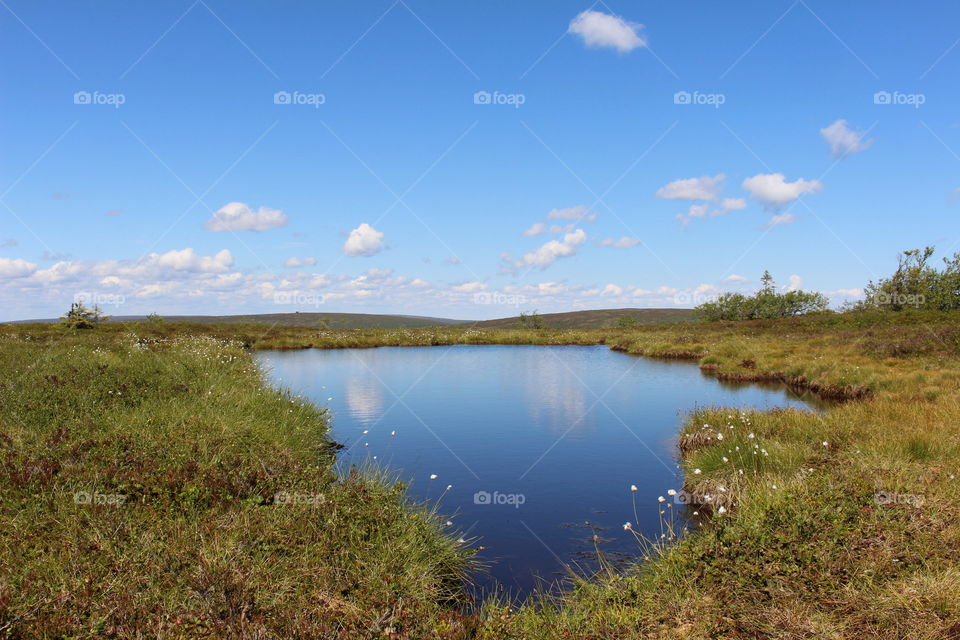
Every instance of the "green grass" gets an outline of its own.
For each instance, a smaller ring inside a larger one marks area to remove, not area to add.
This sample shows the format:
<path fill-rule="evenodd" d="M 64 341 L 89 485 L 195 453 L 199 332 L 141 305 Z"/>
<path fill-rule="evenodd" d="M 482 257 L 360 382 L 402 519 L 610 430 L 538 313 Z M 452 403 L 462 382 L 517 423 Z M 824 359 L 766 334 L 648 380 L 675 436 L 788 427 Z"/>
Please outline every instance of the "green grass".
<path fill-rule="evenodd" d="M 9 637 L 267 637 L 563 639 L 567 638 L 905 639 L 928 640 L 960 637 L 960 323 L 955 315 L 931 313 L 877 314 L 857 313 L 768 321 L 539 332 L 446 327 L 414 329 L 333 331 L 306 328 L 174 324 L 109 324 L 84 333 L 33 325 L 0 326 L 0 453 L 3 457 L 0 545 L 0 628 Z M 603 344 L 635 355 L 688 359 L 710 374 L 732 381 L 779 381 L 841 400 L 821 412 L 790 410 L 741 413 L 718 407 L 689 415 L 678 438 L 689 493 L 724 497 L 724 514 L 702 504 L 703 526 L 674 543 L 637 547 L 638 562 L 628 569 L 575 580 L 563 596 L 540 596 L 519 607 L 492 599 L 470 614 L 461 581 L 471 572 L 469 553 L 429 507 L 408 504 L 402 488 L 371 469 L 339 480 L 329 471 L 333 454 L 321 410 L 264 385 L 250 358 L 250 349 L 401 345 L 526 344 Z M 75 504 L 77 492 L 129 496 L 123 506 Z M 276 505 L 271 498 L 278 492 L 324 497 L 314 505 Z"/>
<path fill-rule="evenodd" d="M 0 497 L 0 636 L 9 637 L 242 637 L 353 637 L 388 628 L 409 636 L 441 626 L 454 614 L 450 603 L 460 603 L 471 552 L 444 531 L 440 517 L 423 505 L 408 505 L 403 488 L 369 469 L 338 480 L 331 471 L 333 455 L 325 413 L 300 399 L 264 386 L 248 354 L 238 345 L 199 335 L 150 342 L 130 333 L 90 331 L 58 336 L 39 348 L 32 340 L 7 334 L 0 339 L 0 450 L 3 459 Z"/>

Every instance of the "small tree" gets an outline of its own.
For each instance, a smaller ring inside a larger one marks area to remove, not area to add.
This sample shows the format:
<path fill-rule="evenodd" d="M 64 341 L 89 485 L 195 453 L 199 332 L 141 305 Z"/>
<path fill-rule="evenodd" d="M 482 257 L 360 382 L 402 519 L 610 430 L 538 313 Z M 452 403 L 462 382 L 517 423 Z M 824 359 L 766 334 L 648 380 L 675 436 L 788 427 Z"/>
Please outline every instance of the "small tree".
<path fill-rule="evenodd" d="M 523 328 L 539 330 L 545 328 L 545 327 L 542 317 L 535 310 L 529 313 L 521 312 L 520 317 L 520 323 Z"/>
<path fill-rule="evenodd" d="M 623 315 L 618 318 L 616 327 L 621 328 L 631 328 L 637 325 L 639 321 L 635 316 L 631 315 Z"/>
<path fill-rule="evenodd" d="M 152 324 L 160 324 L 164 322 L 164 320 L 157 312 L 152 312 L 145 317 L 146 321 Z"/>
<path fill-rule="evenodd" d="M 871 281 L 865 289 L 865 299 L 855 307 L 859 309 L 874 309 L 888 311 L 900 311 L 910 308 L 944 310 L 960 309 L 960 254 L 956 254 L 950 259 L 944 258 L 944 266 L 942 271 L 929 264 L 935 249 L 929 246 L 921 249 L 908 250 L 899 255 L 897 269 L 890 277 L 882 279 L 875 283 Z"/>
<path fill-rule="evenodd" d="M 91 329 L 101 322 L 109 319 L 109 317 L 103 314 L 99 306 L 95 305 L 92 309 L 88 308 L 79 302 L 73 302 L 69 311 L 60 319 L 60 325 L 73 329 Z"/>
<path fill-rule="evenodd" d="M 761 278 L 761 288 L 752 296 L 736 293 L 721 294 L 715 301 L 705 303 L 696 307 L 696 311 L 706 320 L 739 320 L 780 318 L 826 310 L 829 300 L 821 293 L 798 290 L 778 293 L 773 277 L 766 270 Z"/>

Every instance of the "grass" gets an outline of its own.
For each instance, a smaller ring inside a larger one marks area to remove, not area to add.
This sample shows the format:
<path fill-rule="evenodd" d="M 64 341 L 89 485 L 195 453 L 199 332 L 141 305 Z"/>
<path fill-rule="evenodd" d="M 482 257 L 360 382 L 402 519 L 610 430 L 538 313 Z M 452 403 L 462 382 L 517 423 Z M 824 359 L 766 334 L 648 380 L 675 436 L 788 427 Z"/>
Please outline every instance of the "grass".
<path fill-rule="evenodd" d="M 919 313 L 889 315 L 860 313 L 775 321 L 637 327 L 629 330 L 523 331 L 454 328 L 336 331 L 300 328 L 162 324 L 106 325 L 93 331 L 66 333 L 50 326 L 19 325 L 0 327 L 0 452 L 3 456 L 0 546 L 0 628 L 9 637 L 153 637 L 603 638 L 960 639 L 960 323 L 954 314 Z M 678 436 L 689 494 L 722 496 L 726 512 L 715 511 L 716 499 L 697 505 L 704 524 L 677 542 L 638 549 L 638 562 L 625 572 L 608 571 L 572 582 L 564 596 L 542 596 L 519 607 L 493 599 L 468 614 L 461 580 L 472 570 L 468 550 L 444 529 L 432 506 L 409 504 L 402 487 L 370 469 L 339 480 L 329 470 L 334 451 L 326 437 L 326 418 L 316 407 L 264 386 L 249 357 L 249 349 L 490 343 L 505 344 L 603 344 L 635 355 L 688 359 L 715 376 L 742 381 L 779 381 L 843 401 L 820 413 L 792 410 L 742 413 L 715 407 L 690 415 Z M 124 506 L 75 504 L 74 493 L 127 496 Z M 275 504 L 277 491 L 307 497 L 306 504 Z"/>
<path fill-rule="evenodd" d="M 61 334 L 39 346 L 30 337 L 5 334 L 0 343 L 0 454 L 3 458 L 0 497 L 0 636 L 18 638 L 356 637 L 391 630 L 414 638 L 459 617 L 451 603 L 461 603 L 471 552 L 442 531 L 443 523 L 430 507 L 408 504 L 402 487 L 368 469 L 338 479 L 330 472 L 334 449 L 327 437 L 327 416 L 312 405 L 266 386 L 241 345 L 198 335 L 155 340 L 113 331 Z"/>

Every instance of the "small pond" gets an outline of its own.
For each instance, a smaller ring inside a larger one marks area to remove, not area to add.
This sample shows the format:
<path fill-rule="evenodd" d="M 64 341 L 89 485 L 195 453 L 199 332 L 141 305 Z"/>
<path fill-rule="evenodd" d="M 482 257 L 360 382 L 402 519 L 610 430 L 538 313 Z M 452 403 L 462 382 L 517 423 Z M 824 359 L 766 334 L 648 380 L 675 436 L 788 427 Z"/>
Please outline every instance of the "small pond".
<path fill-rule="evenodd" d="M 332 411 L 332 438 L 347 446 L 338 454 L 344 469 L 370 459 L 391 469 L 409 483 L 412 496 L 433 502 L 442 496 L 442 512 L 449 515 L 453 528 L 484 547 L 478 556 L 489 563 L 489 575 L 480 578 L 481 587 L 500 585 L 516 596 L 528 593 L 540 580 L 553 581 L 564 575 L 563 565 L 575 565 L 587 571 L 596 566 L 595 534 L 604 553 L 611 562 L 638 556 L 640 549 L 633 535 L 622 527 L 627 520 L 648 537 L 660 537 L 662 504 L 656 498 L 683 485 L 676 458 L 675 439 L 685 414 L 699 406 L 719 405 L 737 408 L 809 407 L 807 400 L 782 387 L 723 383 L 702 373 L 695 364 L 633 357 L 602 346 L 441 346 L 263 352 L 256 355 L 272 381 Z M 688 515 L 685 506 L 668 500 L 681 522 Z"/>

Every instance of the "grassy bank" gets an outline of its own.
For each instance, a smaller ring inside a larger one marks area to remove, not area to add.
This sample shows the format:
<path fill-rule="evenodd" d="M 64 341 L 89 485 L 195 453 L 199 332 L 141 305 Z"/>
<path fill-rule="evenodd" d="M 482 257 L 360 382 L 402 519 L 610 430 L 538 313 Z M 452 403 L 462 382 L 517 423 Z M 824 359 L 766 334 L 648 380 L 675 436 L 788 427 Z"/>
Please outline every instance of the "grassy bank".
<path fill-rule="evenodd" d="M 740 380 L 782 379 L 838 397 L 859 398 L 818 414 L 798 410 L 744 413 L 709 409 L 690 416 L 679 437 L 688 493 L 698 504 L 690 506 L 713 517 L 697 533 L 652 554 L 656 560 L 636 565 L 624 575 L 603 575 L 579 584 L 561 601 L 547 601 L 508 616 L 492 607 L 487 610 L 492 638 L 718 638 L 943 639 L 960 637 L 960 414 L 960 327 L 954 315 L 917 314 L 897 316 L 826 317 L 632 332 L 611 340 L 612 347 L 640 355 L 691 359 L 713 374 Z"/>
<path fill-rule="evenodd" d="M 0 338 L 0 637 L 24 638 L 165 637 L 301 638 L 382 636 L 390 632 L 414 638 L 459 622 L 452 604 L 462 602 L 461 580 L 469 567 L 468 551 L 442 530 L 444 523 L 424 507 L 406 505 L 402 489 L 368 472 L 337 480 L 331 472 L 334 448 L 327 438 L 327 419 L 322 410 L 265 386 L 241 344 L 188 335 L 158 341 L 125 331 L 49 332 L 39 342 L 35 331 Z"/>
<path fill-rule="evenodd" d="M 167 324 L 106 325 L 89 332 L 63 332 L 54 327 L 0 327 L 0 418 L 3 465 L 0 571 L 0 628 L 11 637 L 136 637 L 231 637 L 730 638 L 960 638 L 960 324 L 954 314 L 829 315 L 777 321 L 641 327 L 628 330 L 543 331 L 448 329 L 328 331 L 313 329 Z M 476 616 L 460 616 L 459 578 L 470 568 L 465 552 L 426 509 L 406 506 L 401 489 L 375 477 L 333 478 L 324 414 L 296 399 L 264 387 L 250 360 L 248 349 L 502 343 L 507 344 L 604 344 L 636 355 L 690 359 L 709 373 L 733 380 L 778 380 L 846 400 L 823 413 L 785 411 L 740 413 L 714 408 L 690 416 L 679 437 L 688 490 L 707 519 L 698 532 L 661 549 L 623 574 L 603 574 L 578 583 L 561 599 L 544 599 L 516 609 L 490 602 Z M 126 496 L 124 504 L 84 504 L 85 495 Z M 275 503 L 277 492 L 293 495 L 300 504 Z"/>

